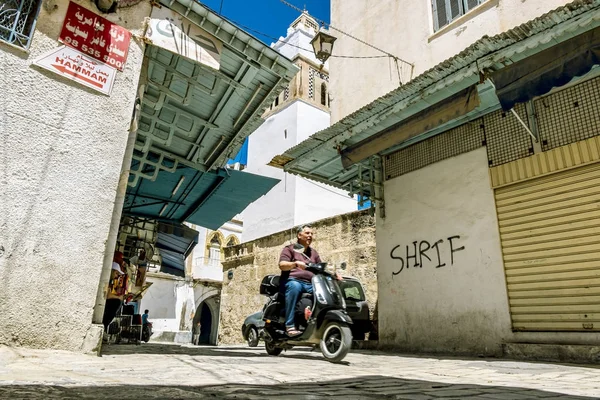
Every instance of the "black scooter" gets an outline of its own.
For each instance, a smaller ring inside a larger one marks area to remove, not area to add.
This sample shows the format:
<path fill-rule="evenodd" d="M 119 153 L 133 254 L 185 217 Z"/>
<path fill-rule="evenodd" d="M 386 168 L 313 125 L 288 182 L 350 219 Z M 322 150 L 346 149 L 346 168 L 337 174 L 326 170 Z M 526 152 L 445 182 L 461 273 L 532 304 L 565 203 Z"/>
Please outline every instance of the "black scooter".
<path fill-rule="evenodd" d="M 315 274 L 312 280 L 313 294 L 303 293 L 295 307 L 295 316 L 296 328 L 303 332 L 299 335 L 291 337 L 287 335 L 285 327 L 285 305 L 284 284 L 279 275 L 268 275 L 263 278 L 260 289 L 261 294 L 270 296 L 263 310 L 265 348 L 269 355 L 277 356 L 285 349 L 290 349 L 296 346 L 309 346 L 315 348 L 318 344 L 324 357 L 330 362 L 339 362 L 345 357 L 350 349 L 352 341 L 352 334 L 349 325 L 352 321 L 345 311 L 346 304 L 341 290 L 334 276 L 326 270 L 327 263 L 314 264 L 310 262 L 306 269 Z M 296 249 L 299 253 L 302 249 Z"/>

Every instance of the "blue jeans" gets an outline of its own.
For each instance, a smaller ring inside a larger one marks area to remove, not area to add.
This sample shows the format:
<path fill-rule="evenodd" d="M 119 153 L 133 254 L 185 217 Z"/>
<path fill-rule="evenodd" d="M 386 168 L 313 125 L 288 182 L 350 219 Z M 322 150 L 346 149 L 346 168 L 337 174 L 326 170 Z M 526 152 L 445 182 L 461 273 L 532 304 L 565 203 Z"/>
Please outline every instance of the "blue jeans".
<path fill-rule="evenodd" d="M 294 312 L 296 304 L 299 298 L 302 293 L 313 293 L 313 290 L 311 282 L 307 282 L 294 279 L 295 278 L 291 278 L 286 281 L 285 302 L 285 314 L 286 320 L 285 322 L 286 328 L 291 328 L 295 327 L 294 316 Z"/>

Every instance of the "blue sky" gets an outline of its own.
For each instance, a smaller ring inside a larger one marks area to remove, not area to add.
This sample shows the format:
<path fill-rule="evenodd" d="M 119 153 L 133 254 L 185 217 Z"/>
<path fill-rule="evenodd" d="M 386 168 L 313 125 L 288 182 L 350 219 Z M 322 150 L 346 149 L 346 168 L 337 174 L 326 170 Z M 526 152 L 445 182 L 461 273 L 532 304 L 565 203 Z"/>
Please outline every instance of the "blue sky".
<path fill-rule="evenodd" d="M 282 3 L 280 0 L 201 0 L 199 1 L 218 13 L 222 3 L 222 9 L 221 14 L 232 21 L 252 29 L 269 35 L 270 37 L 266 37 L 255 32 L 247 30 L 251 34 L 269 45 L 274 41 L 271 37 L 279 38 L 286 35 L 286 31 L 290 24 L 299 16 L 299 12 Z M 315 17 L 328 23 L 330 20 L 330 0 L 286 0 L 290 3 L 300 8 L 306 7 L 307 11 Z"/>

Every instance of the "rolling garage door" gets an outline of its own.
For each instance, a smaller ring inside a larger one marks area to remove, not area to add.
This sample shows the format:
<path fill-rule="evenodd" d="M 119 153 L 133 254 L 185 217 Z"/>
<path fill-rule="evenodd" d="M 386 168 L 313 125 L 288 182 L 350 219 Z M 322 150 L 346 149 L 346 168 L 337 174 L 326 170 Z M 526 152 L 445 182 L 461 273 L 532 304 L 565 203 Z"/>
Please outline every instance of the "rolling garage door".
<path fill-rule="evenodd" d="M 600 162 L 498 188 L 495 193 L 502 248 L 513 329 L 521 331 L 600 331 Z"/>

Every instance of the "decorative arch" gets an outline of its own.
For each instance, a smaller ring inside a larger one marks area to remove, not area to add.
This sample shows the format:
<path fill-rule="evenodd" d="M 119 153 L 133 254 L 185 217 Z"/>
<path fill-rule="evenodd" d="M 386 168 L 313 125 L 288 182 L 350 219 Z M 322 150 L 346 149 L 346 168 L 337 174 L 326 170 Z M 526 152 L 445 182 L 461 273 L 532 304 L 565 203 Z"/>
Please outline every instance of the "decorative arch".
<path fill-rule="evenodd" d="M 223 252 L 222 250 L 226 243 L 224 235 L 219 231 L 215 231 L 207 235 L 205 245 L 205 259 L 209 260 L 213 258 L 217 258 L 223 261 Z M 216 254 L 218 250 L 218 258 Z"/>
<path fill-rule="evenodd" d="M 205 299 L 199 302 L 193 320 L 193 327 L 199 322 L 201 322 L 200 338 L 201 344 L 210 345 L 217 345 L 218 331 L 220 315 L 220 295 L 211 291 L 201 298 Z M 212 296 L 208 294 L 213 293 Z"/>
<path fill-rule="evenodd" d="M 234 246 L 240 244 L 240 242 L 239 238 L 235 235 L 232 234 L 228 236 L 225 242 L 225 247 Z"/>
<path fill-rule="evenodd" d="M 202 293 L 199 297 L 195 299 L 195 304 L 198 305 L 200 304 L 207 299 L 211 297 L 218 296 L 220 295 L 220 290 L 217 288 L 212 288 Z"/>

